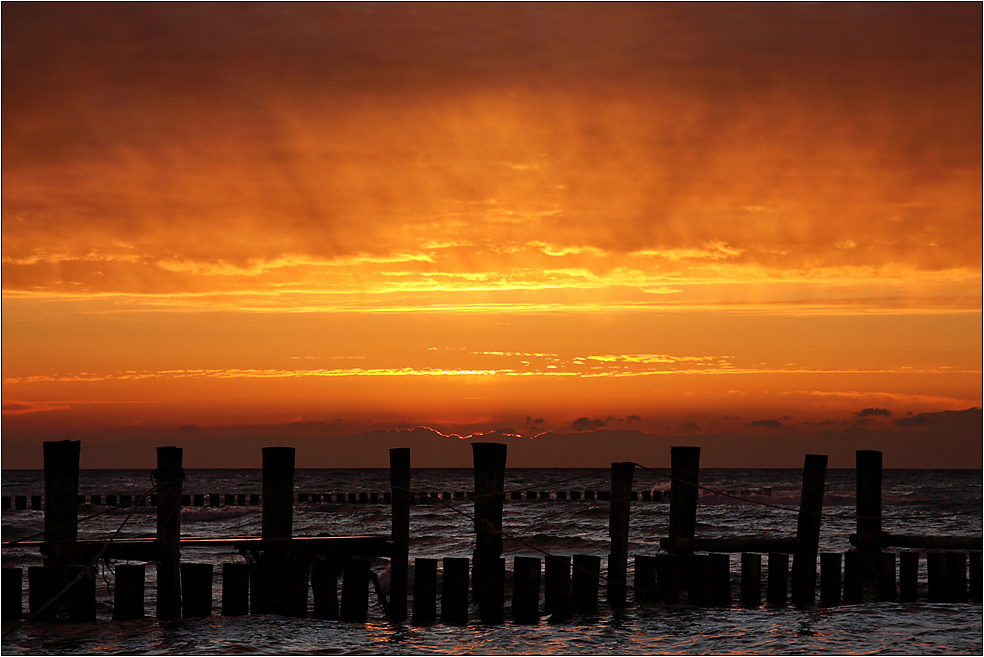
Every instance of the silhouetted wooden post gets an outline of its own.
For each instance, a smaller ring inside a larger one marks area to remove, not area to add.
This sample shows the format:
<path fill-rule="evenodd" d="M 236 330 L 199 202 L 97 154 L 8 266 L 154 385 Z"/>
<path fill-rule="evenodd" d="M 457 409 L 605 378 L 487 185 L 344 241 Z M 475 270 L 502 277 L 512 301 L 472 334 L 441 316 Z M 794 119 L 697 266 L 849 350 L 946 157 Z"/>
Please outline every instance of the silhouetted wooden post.
<path fill-rule="evenodd" d="M 626 604 L 628 544 L 629 522 L 633 474 L 635 464 L 631 462 L 611 463 L 610 530 L 611 551 L 609 556 L 607 593 L 609 604 L 620 608 Z"/>
<path fill-rule="evenodd" d="M 566 556 L 546 555 L 544 566 L 545 589 L 544 594 L 544 612 L 552 616 L 552 620 L 561 620 L 569 617 L 571 612 L 571 558 Z"/>
<path fill-rule="evenodd" d="M 938 551 L 929 551 L 927 555 L 928 599 L 931 602 L 944 602 L 947 598 L 947 568 L 946 553 Z"/>
<path fill-rule="evenodd" d="M 726 553 L 710 553 L 711 575 L 711 601 L 713 605 L 728 606 L 732 603 L 731 585 L 730 554 Z"/>
<path fill-rule="evenodd" d="M 674 603 L 679 601 L 681 586 L 682 555 L 662 553 L 656 555 L 656 569 L 657 573 L 656 588 L 657 599 L 662 602 Z"/>
<path fill-rule="evenodd" d="M 156 551 L 157 563 L 157 602 L 156 617 L 162 620 L 171 620 L 179 618 L 181 614 L 180 557 L 180 517 L 184 474 L 182 466 L 182 449 L 174 446 L 157 447 L 157 468 L 153 474 L 158 490 Z"/>
<path fill-rule="evenodd" d="M 653 556 L 635 555 L 634 600 L 637 604 L 653 601 L 656 597 L 656 558 Z"/>
<path fill-rule="evenodd" d="M 789 571 L 789 555 L 784 553 L 769 553 L 768 558 L 767 584 L 766 597 L 767 603 L 772 604 L 787 605 L 787 595 Z"/>
<path fill-rule="evenodd" d="M 414 579 L 413 612 L 412 619 L 415 625 L 425 625 L 435 622 L 437 610 L 436 601 L 437 573 L 437 560 L 430 558 L 415 558 Z M 466 586 L 466 605 L 467 603 L 467 584 Z"/>
<path fill-rule="evenodd" d="M 540 596 L 541 562 L 540 558 L 515 556 L 513 569 L 514 579 L 512 607 L 512 620 L 519 624 L 537 624 L 540 618 L 539 600 Z"/>
<path fill-rule="evenodd" d="M 479 599 L 479 617 L 482 622 L 488 624 L 498 624 L 504 621 L 505 571 L 505 558 L 486 558 L 485 562 L 482 567 L 482 588 Z"/>
<path fill-rule="evenodd" d="M 221 612 L 223 616 L 234 616 L 245 615 L 249 613 L 249 585 L 250 563 L 225 563 L 222 568 L 222 603 Z"/>
<path fill-rule="evenodd" d="M 142 563 L 137 565 L 117 565 L 115 571 L 115 585 L 113 621 L 123 621 L 144 618 L 144 607 L 145 567 Z"/>
<path fill-rule="evenodd" d="M 881 550 L 879 540 L 882 532 L 881 513 L 882 465 L 882 452 L 871 450 L 856 450 L 856 535 L 856 544 L 863 561 L 863 578 L 867 574 L 874 575 L 878 572 L 879 564 L 876 556 Z"/>
<path fill-rule="evenodd" d="M 313 563 L 311 577 L 311 583 L 313 602 L 313 616 L 319 619 L 334 620 L 338 619 L 339 612 L 338 605 L 338 567 L 336 561 L 328 561 L 320 560 Z"/>
<path fill-rule="evenodd" d="M 65 579 L 66 583 L 75 582 L 67 593 L 68 601 L 69 621 L 74 622 L 96 622 L 96 585 L 94 575 L 85 573 L 83 566 L 75 565 L 67 567 Z"/>
<path fill-rule="evenodd" d="M 263 477 L 262 512 L 262 539 L 289 539 L 292 535 L 293 490 L 293 483 L 295 459 L 295 449 L 290 447 L 267 447 L 262 449 Z"/>
<path fill-rule="evenodd" d="M 210 616 L 212 611 L 212 589 L 213 569 L 212 564 L 202 563 L 182 563 L 180 568 L 182 584 L 182 614 L 183 618 L 203 617 Z"/>
<path fill-rule="evenodd" d="M 308 599 L 307 590 L 307 565 L 305 559 L 295 556 L 290 556 L 281 562 L 281 602 L 279 613 L 288 616 L 302 618 L 307 616 Z"/>
<path fill-rule="evenodd" d="M 755 553 L 741 553 L 741 569 L 740 602 L 743 606 L 759 606 L 761 603 L 761 554 Z"/>
<path fill-rule="evenodd" d="M 23 572 L 22 568 L 10 567 L 4 567 L 2 570 L 2 599 L 3 603 L 0 607 L 2 610 L 2 619 L 7 620 L 18 619 L 22 617 L 23 611 Z"/>
<path fill-rule="evenodd" d="M 476 539 L 473 563 L 473 573 L 472 586 L 474 594 L 481 600 L 481 593 L 484 583 L 485 560 L 497 561 L 502 553 L 502 537 L 501 533 L 504 479 L 507 445 L 498 443 L 472 443 L 475 486 L 475 525 Z"/>
<path fill-rule="evenodd" d="M 897 590 L 896 583 L 896 563 L 895 554 L 890 552 L 883 552 L 877 554 L 876 563 L 876 568 L 877 596 L 879 601 L 895 601 Z"/>
<path fill-rule="evenodd" d="M 970 551 L 969 556 L 969 596 L 971 601 L 978 602 L 982 601 L 982 570 L 982 553 L 979 551 Z"/>
<path fill-rule="evenodd" d="M 963 552 L 955 551 L 946 552 L 947 586 L 947 593 L 946 597 L 948 602 L 966 602 L 968 599 L 967 588 L 967 554 Z"/>
<path fill-rule="evenodd" d="M 856 551 L 848 551 L 843 554 L 844 560 L 843 602 L 852 603 L 861 601 L 864 596 L 863 573 L 863 558 L 862 554 Z"/>
<path fill-rule="evenodd" d="M 819 555 L 820 561 L 820 601 L 823 606 L 836 606 L 840 604 L 841 600 L 841 557 L 840 553 L 822 553 Z"/>
<path fill-rule="evenodd" d="M 44 517 L 45 541 L 48 545 L 48 553 L 45 559 L 45 565 L 56 566 L 65 566 L 73 561 L 75 542 L 77 538 L 79 466 L 80 458 L 80 441 L 43 442 L 45 488 Z"/>
<path fill-rule="evenodd" d="M 688 600 L 694 605 L 707 605 L 711 603 L 712 599 L 711 566 L 711 555 L 703 553 L 697 553 L 689 555 L 689 570 L 690 574 L 688 592 Z"/>
<path fill-rule="evenodd" d="M 798 520 L 797 545 L 792 564 L 792 601 L 798 605 L 814 605 L 816 594 L 817 557 L 821 525 L 827 456 L 808 454 L 805 458 L 802 493 Z"/>
<path fill-rule="evenodd" d="M 343 572 L 342 595 L 340 616 L 341 620 L 349 622 L 366 622 L 368 614 L 369 561 L 362 559 L 350 559 L 345 562 Z"/>
<path fill-rule="evenodd" d="M 390 618 L 395 621 L 404 621 L 407 615 L 407 595 L 409 556 L 410 524 L 410 507 L 409 498 L 411 481 L 410 458 L 410 448 L 395 448 L 389 450 L 390 458 L 392 543 L 390 586 Z M 436 574 L 436 560 L 433 565 Z"/>
<path fill-rule="evenodd" d="M 59 568 L 51 566 L 33 566 L 28 568 L 28 593 L 30 620 L 41 622 L 48 622 L 55 621 L 58 616 L 57 609 L 58 603 L 48 604 L 59 592 L 64 586 L 63 578 Z"/>
<path fill-rule="evenodd" d="M 574 554 L 572 562 L 572 582 L 571 586 L 572 596 L 572 606 L 577 611 L 593 611 L 597 609 L 601 559 L 599 556 Z"/>
<path fill-rule="evenodd" d="M 918 598 L 918 577 L 919 551 L 905 551 L 899 553 L 899 602 L 906 602 L 916 601 Z"/>
<path fill-rule="evenodd" d="M 441 603 L 441 619 L 443 623 L 451 625 L 466 625 L 468 617 L 468 602 L 469 560 L 465 558 L 444 557 L 443 562 L 443 573 Z"/>
<path fill-rule="evenodd" d="M 671 467 L 670 514 L 668 536 L 671 542 L 671 549 L 678 551 L 672 544 L 674 540 L 692 541 L 695 535 L 698 488 L 700 447 L 687 447 L 673 446 L 671 450 Z"/>

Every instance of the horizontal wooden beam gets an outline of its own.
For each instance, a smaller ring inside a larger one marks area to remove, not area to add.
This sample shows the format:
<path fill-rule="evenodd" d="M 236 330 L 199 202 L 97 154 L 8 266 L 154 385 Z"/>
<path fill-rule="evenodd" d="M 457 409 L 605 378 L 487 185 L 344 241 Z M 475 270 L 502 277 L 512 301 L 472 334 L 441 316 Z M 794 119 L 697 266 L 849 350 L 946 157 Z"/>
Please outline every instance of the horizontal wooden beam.
<path fill-rule="evenodd" d="M 751 536 L 743 537 L 695 538 L 691 539 L 679 538 L 675 539 L 664 538 L 659 541 L 662 549 L 673 552 L 724 552 L 729 553 L 752 552 L 767 552 L 793 553 L 797 545 L 797 539 L 793 537 L 783 538 Z"/>
<path fill-rule="evenodd" d="M 981 550 L 984 543 L 981 536 L 949 536 L 892 534 L 887 532 L 883 532 L 876 540 L 876 544 L 879 548 L 892 547 L 931 550 L 935 549 L 948 550 Z M 857 534 L 851 534 L 849 540 L 852 545 L 857 545 Z"/>

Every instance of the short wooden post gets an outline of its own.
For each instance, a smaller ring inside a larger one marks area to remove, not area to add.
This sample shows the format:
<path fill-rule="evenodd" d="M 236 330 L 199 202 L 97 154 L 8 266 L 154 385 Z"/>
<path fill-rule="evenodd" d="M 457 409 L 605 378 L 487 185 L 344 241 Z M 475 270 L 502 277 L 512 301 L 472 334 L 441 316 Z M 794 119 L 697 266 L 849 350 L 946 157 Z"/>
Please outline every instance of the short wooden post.
<path fill-rule="evenodd" d="M 184 474 L 182 466 L 182 449 L 174 446 L 157 447 L 157 469 L 152 473 L 158 489 L 156 553 L 157 561 L 157 598 L 156 617 L 162 620 L 171 620 L 179 618 L 181 613 L 180 560 L 180 517 Z"/>
<path fill-rule="evenodd" d="M 45 559 L 45 565 L 56 566 L 66 566 L 72 561 L 74 544 L 77 538 L 80 441 L 63 440 L 55 442 L 43 442 L 44 474 L 45 482 L 44 519 L 45 541 L 48 545 L 48 554 Z"/>
<path fill-rule="evenodd" d="M 634 595 L 634 601 L 638 604 L 654 601 L 656 598 L 656 557 L 652 556 L 636 555 L 635 560 Z"/>
<path fill-rule="evenodd" d="M 35 496 L 31 496 L 31 510 L 42 510 L 43 506 L 42 505 L 42 496 L 38 495 L 33 495 Z"/>
<path fill-rule="evenodd" d="M 469 562 L 468 558 L 452 557 L 444 557 L 443 562 L 443 575 L 441 599 L 441 619 L 443 623 L 451 625 L 467 625 L 468 615 L 469 598 L 468 594 L 469 584 Z"/>
<path fill-rule="evenodd" d="M 871 450 L 856 450 L 856 497 L 857 549 L 862 558 L 863 576 L 867 573 L 875 576 L 880 566 L 877 555 L 881 550 L 879 539 L 882 531 L 881 512 L 882 466 L 882 452 Z"/>
<path fill-rule="evenodd" d="M 15 495 L 14 498 L 14 506 L 15 510 L 22 511 L 27 509 L 27 496 L 23 495 Z"/>
<path fill-rule="evenodd" d="M 561 620 L 570 616 L 571 610 L 571 558 L 566 556 L 547 555 L 545 559 L 544 568 L 545 589 L 544 594 L 544 612 L 551 616 L 553 620 Z"/>
<path fill-rule="evenodd" d="M 117 565 L 115 569 L 115 585 L 113 621 L 123 621 L 144 618 L 145 565 L 141 564 L 133 565 Z"/>
<path fill-rule="evenodd" d="M 487 556 L 482 567 L 482 586 L 479 598 L 479 617 L 482 622 L 488 624 L 498 624 L 504 621 L 505 567 L 505 558 L 488 558 Z"/>
<path fill-rule="evenodd" d="M 789 555 L 784 553 L 769 553 L 768 558 L 767 586 L 766 595 L 767 604 L 783 605 L 787 605 L 787 597 L 789 570 Z"/>
<path fill-rule="evenodd" d="M 540 616 L 539 600 L 540 596 L 541 562 L 540 558 L 516 556 L 514 560 L 513 570 L 514 580 L 512 604 L 512 620 L 519 624 L 535 624 L 539 622 Z"/>
<path fill-rule="evenodd" d="M 876 558 L 876 568 L 877 596 L 879 601 L 895 601 L 897 593 L 896 570 L 896 563 L 895 554 L 891 552 L 880 552 Z"/>
<path fill-rule="evenodd" d="M 755 553 L 741 553 L 741 570 L 740 601 L 741 605 L 756 607 L 761 605 L 761 583 L 762 563 L 761 554 Z"/>
<path fill-rule="evenodd" d="M 250 563 L 225 563 L 222 567 L 222 603 L 221 612 L 223 616 L 234 616 L 245 615 L 249 613 L 249 585 Z"/>
<path fill-rule="evenodd" d="M 730 560 L 730 554 L 726 553 L 710 553 L 711 575 L 711 603 L 715 605 L 724 606 L 728 606 L 732 603 Z"/>
<path fill-rule="evenodd" d="M 575 611 L 593 611 L 597 609 L 601 560 L 599 556 L 574 554 L 572 562 L 572 581 L 571 585 L 572 601 L 572 606 Z"/>
<path fill-rule="evenodd" d="M 430 558 L 415 558 L 414 579 L 413 610 L 412 620 L 415 625 L 425 625 L 435 622 L 437 610 L 436 599 L 437 577 L 437 560 Z"/>
<path fill-rule="evenodd" d="M 369 571 L 369 561 L 362 559 L 350 559 L 345 562 L 343 572 L 342 595 L 340 617 L 342 621 L 365 623 L 368 617 Z"/>
<path fill-rule="evenodd" d="M 822 605 L 829 607 L 839 605 L 841 601 L 841 553 L 824 553 L 819 554 L 820 564 L 820 601 Z"/>
<path fill-rule="evenodd" d="M 671 451 L 671 468 L 670 513 L 668 535 L 671 545 L 675 540 L 691 541 L 695 534 L 698 491 L 700 447 L 690 447 L 672 446 Z"/>
<path fill-rule="evenodd" d="M 289 557 L 281 561 L 280 606 L 278 610 L 282 615 L 300 618 L 307 617 L 308 600 L 307 581 L 307 565 L 303 558 Z"/>
<path fill-rule="evenodd" d="M 392 549 L 391 559 L 389 615 L 393 621 L 404 621 L 407 615 L 407 596 L 410 530 L 410 509 L 409 498 L 411 482 L 410 457 L 410 448 L 395 448 L 389 450 L 390 457 L 391 505 Z M 436 574 L 436 560 L 433 565 Z"/>
<path fill-rule="evenodd" d="M 899 602 L 906 602 L 916 601 L 918 598 L 918 581 L 919 551 L 904 551 L 899 553 Z"/>
<path fill-rule="evenodd" d="M 709 554 L 697 553 L 689 556 L 689 576 L 688 599 L 693 605 L 707 605 L 711 603 L 712 599 L 711 566 L 711 558 Z"/>
<path fill-rule="evenodd" d="M 313 563 L 311 575 L 311 583 L 313 602 L 313 616 L 318 619 L 337 620 L 339 615 L 338 594 L 338 567 L 335 561 L 318 560 Z"/>
<path fill-rule="evenodd" d="M 982 553 L 979 551 L 971 551 L 969 555 L 969 596 L 971 601 L 978 602 L 982 601 Z"/>
<path fill-rule="evenodd" d="M 607 594 L 609 604 L 615 607 L 622 607 L 626 604 L 628 544 L 629 523 L 632 485 L 635 464 L 631 462 L 611 463 L 610 526 L 609 530 L 611 546 L 608 567 L 608 581 Z"/>
<path fill-rule="evenodd" d="M 662 602 L 674 603 L 679 601 L 681 586 L 682 556 L 674 554 L 661 553 L 656 555 L 656 570 L 657 574 L 656 587 L 656 595 L 658 600 Z"/>
<path fill-rule="evenodd" d="M 966 602 L 968 599 L 967 584 L 967 554 L 959 551 L 948 551 L 946 555 L 947 585 L 947 601 L 952 602 Z"/>
<path fill-rule="evenodd" d="M 826 468 L 828 457 L 824 455 L 807 454 L 805 458 L 802 493 L 798 520 L 797 539 L 797 547 L 794 555 L 791 575 L 793 604 L 809 606 L 814 604 L 816 595 L 817 558 L 821 525 Z"/>
<path fill-rule="evenodd" d="M 48 622 L 55 621 L 58 617 L 58 601 L 49 605 L 50 600 L 55 598 L 64 586 L 63 577 L 59 568 L 51 566 L 33 566 L 28 568 L 28 593 L 30 616 L 30 620 L 40 622 Z"/>
<path fill-rule="evenodd" d="M 473 575 L 472 586 L 474 594 L 481 600 L 481 591 L 484 584 L 484 560 L 497 561 L 502 553 L 502 536 L 501 531 L 504 488 L 504 475 L 507 447 L 504 443 L 472 443 L 474 468 L 475 498 L 475 517 L 474 522 L 476 537 L 473 564 Z"/>
<path fill-rule="evenodd" d="M 947 587 L 947 562 L 945 553 L 938 551 L 929 551 L 927 554 L 928 600 L 931 602 L 945 602 L 948 596 Z"/>
<path fill-rule="evenodd" d="M 2 610 L 2 620 L 20 619 L 23 614 L 23 572 L 22 568 L 12 567 L 4 567 L 2 570 L 2 599 L 3 603 L 0 607 Z"/>
<path fill-rule="evenodd" d="M 204 617 L 210 616 L 212 611 L 212 590 L 213 568 L 212 564 L 202 563 L 182 563 L 180 567 L 182 592 L 182 614 L 183 618 Z"/>
<path fill-rule="evenodd" d="M 249 590 L 251 614 L 266 614 L 279 612 L 279 598 L 281 575 L 280 562 L 268 555 L 264 554 L 256 561 L 250 564 L 250 583 Z"/>
<path fill-rule="evenodd" d="M 94 576 L 81 566 L 76 565 L 67 567 L 66 574 L 66 584 L 74 582 L 67 593 L 69 618 L 70 622 L 96 622 L 96 584 Z"/>
<path fill-rule="evenodd" d="M 843 600 L 846 603 L 853 603 L 860 602 L 864 596 L 863 573 L 864 569 L 863 564 L 863 558 L 862 554 L 856 551 L 848 551 L 843 554 L 844 567 Z"/>

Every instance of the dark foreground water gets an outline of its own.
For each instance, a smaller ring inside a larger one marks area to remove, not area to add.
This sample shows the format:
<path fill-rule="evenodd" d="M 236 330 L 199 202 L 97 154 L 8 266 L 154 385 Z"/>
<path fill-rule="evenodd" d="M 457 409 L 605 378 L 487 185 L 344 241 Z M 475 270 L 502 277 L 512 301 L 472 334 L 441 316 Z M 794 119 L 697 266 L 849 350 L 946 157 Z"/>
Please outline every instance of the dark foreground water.
<path fill-rule="evenodd" d="M 603 604 L 598 613 L 555 624 L 546 617 L 533 626 L 479 624 L 473 608 L 468 627 L 419 626 L 388 622 L 373 601 L 368 624 L 263 616 L 183 620 L 112 622 L 112 568 L 103 568 L 97 587 L 100 621 L 90 625 L 3 623 L 3 654 L 216 654 L 220 653 L 375 654 L 459 653 L 463 654 L 736 653 L 771 654 L 982 654 L 982 606 L 978 603 L 871 603 L 807 609 L 767 606 L 756 608 L 645 604 L 614 613 Z M 885 471 L 883 487 L 883 527 L 889 532 L 980 536 L 982 523 L 981 471 L 897 471 Z M 771 495 L 751 498 L 792 510 L 747 503 L 702 490 L 697 531 L 699 536 L 794 535 L 801 470 L 701 470 L 701 484 L 716 490 L 772 488 Z M 608 553 L 608 502 L 549 501 L 504 503 L 505 558 L 510 571 L 512 556 L 541 556 L 536 549 L 559 555 Z M 410 557 L 470 556 L 473 547 L 472 502 L 412 506 Z M 388 534 L 390 519 L 387 505 L 297 504 L 294 514 L 294 535 Z M 845 551 L 854 528 L 854 470 L 828 471 L 820 550 Z M 260 534 L 260 515 L 257 507 L 186 508 L 182 514 L 183 535 L 243 536 Z M 608 470 L 507 470 L 506 490 L 533 489 L 542 491 L 607 489 Z M 298 492 L 387 491 L 387 470 L 297 470 L 294 487 Z M 655 554 L 668 525 L 668 503 L 637 502 L 631 507 L 630 554 Z M 188 470 L 184 489 L 190 493 L 260 493 L 262 476 L 259 470 Z M 151 487 L 149 471 L 83 471 L 80 494 L 140 493 Z M 412 487 L 422 491 L 470 490 L 471 470 L 414 470 Z M 42 511 L 4 511 L 2 525 L 4 542 L 26 536 L 43 528 Z M 182 559 L 216 564 L 213 599 L 217 615 L 221 599 L 220 564 L 243 560 L 234 550 L 186 549 Z M 43 493 L 41 473 L 34 471 L 4 471 L 3 495 Z M 118 528 L 129 512 L 117 511 L 82 523 L 79 538 L 103 538 Z M 135 511 L 120 536 L 154 536 L 156 521 L 152 508 Z M 40 565 L 38 554 L 24 547 L 3 548 L 3 566 Z M 668 480 L 658 472 L 636 469 L 634 490 L 668 490 Z M 147 568 L 147 614 L 154 615 L 156 576 L 152 565 Z M 385 559 L 372 566 L 386 585 L 389 579 Z M 737 592 L 738 556 L 732 556 L 732 568 Z M 920 574 L 923 599 L 926 585 L 924 559 Z M 83 507 L 82 516 L 102 508 Z"/>

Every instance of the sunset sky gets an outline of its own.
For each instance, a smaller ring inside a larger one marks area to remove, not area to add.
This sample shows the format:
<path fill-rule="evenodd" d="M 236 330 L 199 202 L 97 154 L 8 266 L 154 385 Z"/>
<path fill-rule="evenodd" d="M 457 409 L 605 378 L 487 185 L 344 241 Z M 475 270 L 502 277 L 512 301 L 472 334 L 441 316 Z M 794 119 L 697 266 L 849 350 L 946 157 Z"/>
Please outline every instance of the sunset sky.
<path fill-rule="evenodd" d="M 3 468 L 39 467 L 43 439 L 81 439 L 83 467 L 153 467 L 156 445 L 181 444 L 189 467 L 259 467 L 262 445 L 297 445 L 299 467 L 385 466 L 388 446 L 411 446 L 415 466 L 470 465 L 468 438 L 510 442 L 510 465 L 605 465 L 618 459 L 665 466 L 671 444 L 700 444 L 706 465 L 798 467 L 805 451 L 828 453 L 833 467 L 852 467 L 855 448 L 884 449 L 886 467 L 982 467 L 982 8 L 981 4 L 395 4 L 3 3 L 2 110 Z"/>

